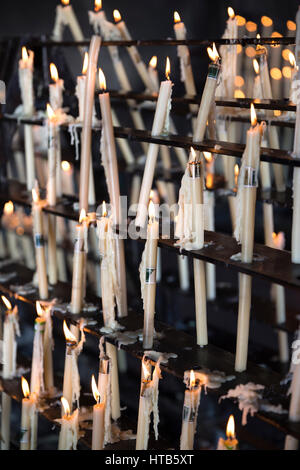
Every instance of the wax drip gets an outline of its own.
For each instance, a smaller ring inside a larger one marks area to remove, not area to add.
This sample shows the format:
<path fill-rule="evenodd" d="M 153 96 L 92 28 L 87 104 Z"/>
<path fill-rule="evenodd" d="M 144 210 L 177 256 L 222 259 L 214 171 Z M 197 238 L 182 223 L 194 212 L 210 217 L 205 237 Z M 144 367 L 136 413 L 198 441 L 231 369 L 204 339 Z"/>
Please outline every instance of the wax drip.
<path fill-rule="evenodd" d="M 73 349 L 72 350 L 72 404 L 75 400 L 77 402 L 77 406 L 79 409 L 80 387 L 80 377 L 78 367 L 78 358 L 82 351 L 84 342 L 85 342 L 84 326 L 84 322 L 85 321 L 81 320 L 79 329 L 80 327 L 81 336 L 80 341 L 77 346 Z"/>
<path fill-rule="evenodd" d="M 75 143 L 75 157 L 76 161 L 79 160 L 79 147 L 80 141 L 77 130 L 79 129 L 77 128 L 81 128 L 81 124 L 69 124 L 68 128 L 68 132 L 69 132 L 71 136 L 71 140 L 70 144 L 72 147 Z"/>
<path fill-rule="evenodd" d="M 68 23 L 65 17 L 63 10 L 59 4 L 56 9 L 56 14 L 55 23 L 52 35 L 52 39 L 55 41 L 62 41 L 63 34 L 63 30 L 64 28 Z"/>

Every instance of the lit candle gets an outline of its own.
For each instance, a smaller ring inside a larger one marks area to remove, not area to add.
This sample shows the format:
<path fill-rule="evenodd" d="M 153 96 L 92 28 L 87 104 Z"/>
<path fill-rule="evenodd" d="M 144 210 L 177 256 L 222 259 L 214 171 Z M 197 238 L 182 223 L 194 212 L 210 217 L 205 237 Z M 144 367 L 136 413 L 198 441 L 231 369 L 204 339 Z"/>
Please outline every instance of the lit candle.
<path fill-rule="evenodd" d="M 242 163 L 239 179 L 239 186 L 237 198 L 237 221 L 241 221 L 236 226 L 235 234 L 236 240 L 242 244 L 242 252 L 241 259 L 243 263 L 251 263 L 253 259 L 254 232 L 257 183 L 257 176 L 259 167 L 261 139 L 265 126 L 265 122 L 258 126 L 255 110 L 253 104 L 251 106 L 251 127 L 247 133 L 247 141 Z M 236 355 L 235 370 L 239 372 L 245 371 L 247 366 L 248 344 L 251 302 L 251 294 L 252 278 L 244 274 L 239 274 L 239 302 L 238 325 Z"/>
<path fill-rule="evenodd" d="M 23 112 L 26 117 L 32 117 L 34 113 L 34 101 L 33 78 L 33 69 L 34 53 L 23 47 L 22 50 L 22 57 L 19 62 L 19 81 L 23 106 Z M 30 125 L 25 125 L 24 128 L 25 150 L 26 174 L 27 186 L 27 190 L 32 190 L 34 185 L 35 177 L 34 148 L 33 127 Z"/>
<path fill-rule="evenodd" d="M 20 250 L 18 246 L 18 241 L 15 230 L 18 224 L 18 218 L 16 213 L 14 209 L 14 205 L 12 201 L 9 201 L 4 204 L 3 215 L 1 221 L 2 225 L 6 230 L 5 235 L 7 242 L 9 254 L 9 257 L 14 260 L 19 260 L 21 255 Z"/>
<path fill-rule="evenodd" d="M 99 346 L 100 352 L 99 363 L 98 386 L 98 390 L 101 397 L 101 401 L 105 404 L 105 415 L 104 444 L 111 442 L 111 428 L 112 406 L 112 401 L 116 398 L 112 396 L 113 394 L 112 383 L 111 364 L 111 360 L 105 352 L 103 346 L 105 340 L 104 336 L 100 339 Z M 106 348 L 108 344 L 106 341 Z"/>
<path fill-rule="evenodd" d="M 161 377 L 160 364 L 159 360 L 156 364 L 151 381 L 151 372 L 149 372 L 149 368 L 144 364 L 144 358 L 142 364 L 143 370 L 142 375 L 138 417 L 136 445 L 136 450 L 148 450 L 149 431 L 151 415 L 153 412 L 153 426 L 154 426 L 156 441 L 158 438 L 158 424 L 159 420 L 158 403 L 158 392 L 159 380 Z"/>
<path fill-rule="evenodd" d="M 93 27 L 95 34 L 100 34 L 101 32 L 101 24 L 103 24 L 106 19 L 105 13 L 102 9 L 102 0 L 95 0 L 94 3 L 94 11 L 90 11 L 88 12 L 89 20 L 90 23 Z"/>
<path fill-rule="evenodd" d="M 52 305 L 53 304 L 45 305 L 42 306 L 40 302 L 36 302 L 36 309 L 39 317 L 44 319 L 45 323 L 45 327 L 43 337 L 43 355 L 44 359 L 43 363 L 44 377 L 44 383 L 45 389 L 50 396 L 54 390 L 53 364 L 52 352 L 53 348 L 52 323 L 51 313 Z"/>
<path fill-rule="evenodd" d="M 62 182 L 64 190 L 64 194 L 70 195 L 74 195 L 75 190 L 74 185 L 74 170 L 73 165 L 69 163 L 69 162 L 65 160 L 61 162 L 62 176 Z"/>
<path fill-rule="evenodd" d="M 90 43 L 88 67 L 85 87 L 84 102 L 84 106 L 83 125 L 81 143 L 81 155 L 80 178 L 80 209 L 88 210 L 88 203 L 91 202 L 95 203 L 95 201 L 89 201 L 89 190 L 91 167 L 91 149 L 92 127 L 92 123 L 94 103 L 94 97 L 95 89 L 97 64 L 101 41 L 100 36 L 93 36 Z"/>
<path fill-rule="evenodd" d="M 196 374 L 198 375 L 197 379 L 193 370 L 185 374 L 185 380 L 187 384 L 187 388 L 185 392 L 184 398 L 184 402 L 182 420 L 182 425 L 180 443 L 180 450 L 194 450 L 194 438 L 196 430 L 198 411 L 199 406 L 200 402 L 201 390 L 201 386 L 206 383 L 206 376 L 203 374 Z"/>
<path fill-rule="evenodd" d="M 33 201 L 32 205 L 33 219 L 34 221 L 33 226 L 35 245 L 35 251 L 37 271 L 38 277 L 39 297 L 44 300 L 48 298 L 48 287 L 47 272 L 45 250 L 44 230 L 43 225 L 43 215 L 42 211 L 43 205 L 42 201 L 40 199 L 38 185 L 36 188 L 32 190 L 32 195 Z"/>
<path fill-rule="evenodd" d="M 63 389 L 63 395 L 67 400 L 72 412 L 73 404 L 76 400 L 78 406 L 79 399 L 80 393 L 80 379 L 78 369 L 77 358 L 81 351 L 82 347 L 83 337 L 79 343 L 76 338 L 72 333 L 64 320 L 63 329 L 66 341 L 66 349 L 64 370 Z"/>
<path fill-rule="evenodd" d="M 234 417 L 232 414 L 229 418 L 227 425 L 226 431 L 226 435 L 227 439 L 220 438 L 218 444 L 218 449 L 216 450 L 238 450 L 238 440 L 236 439 L 235 430 L 235 426 Z"/>
<path fill-rule="evenodd" d="M 123 222 L 122 211 L 120 204 L 120 192 L 118 168 L 117 158 L 113 127 L 109 92 L 105 92 L 106 88 L 106 82 L 105 77 L 101 69 L 99 71 L 99 79 L 101 92 L 99 96 L 102 120 L 102 128 L 101 147 L 102 163 L 104 168 L 110 200 L 112 207 L 112 219 L 114 225 L 122 226 Z M 124 241 L 118 237 L 115 244 L 116 246 L 116 264 L 120 294 L 120 301 L 118 305 L 118 313 L 119 317 L 127 316 L 127 299 L 126 276 L 124 249 Z"/>
<path fill-rule="evenodd" d="M 142 261 L 140 267 L 140 272 L 141 292 L 144 308 L 144 322 L 143 345 L 144 349 L 150 349 L 153 347 L 154 327 L 155 302 L 156 296 L 156 283 L 157 261 L 157 250 L 159 235 L 159 226 L 158 222 L 155 218 L 155 207 L 152 201 L 150 201 L 149 208 L 149 221 L 147 229 L 147 239 L 142 257 Z"/>
<path fill-rule="evenodd" d="M 215 202 L 215 198 L 214 191 L 210 191 L 206 190 L 213 187 L 214 170 L 214 159 L 211 153 L 205 152 L 204 151 L 204 155 L 206 163 L 206 189 L 203 194 L 204 196 L 204 229 L 208 231 L 215 231 L 215 221 L 214 214 Z M 211 301 L 215 300 L 216 296 L 216 267 L 211 263 L 206 263 L 206 284 L 207 300 Z"/>
<path fill-rule="evenodd" d="M 63 396 L 61 397 L 61 401 L 63 409 L 63 416 L 61 420 L 59 420 L 61 424 L 61 428 L 59 438 L 58 450 L 76 450 L 77 446 L 79 429 L 78 416 L 79 418 L 79 411 L 77 408 L 72 415 L 71 412 L 70 407 L 67 399 Z"/>
<path fill-rule="evenodd" d="M 177 49 L 180 61 L 181 73 L 181 81 L 184 82 L 185 86 L 186 93 L 188 97 L 194 97 L 197 93 L 192 69 L 190 53 L 188 47 L 184 45 L 180 45 Z M 176 10 L 174 13 L 174 29 L 175 35 L 177 40 L 186 40 L 186 29 L 184 24 L 181 20 L 179 13 Z M 191 112 L 197 112 L 197 105 L 190 105 Z"/>
<path fill-rule="evenodd" d="M 79 42 L 84 41 L 84 37 L 76 16 L 72 7 L 70 4 L 70 0 L 61 0 L 61 5 L 56 6 L 56 15 L 52 38 L 55 41 L 62 41 L 63 37 L 63 31 L 65 26 L 69 27 L 74 40 Z M 80 51 L 83 52 L 83 48 L 79 48 Z"/>
<path fill-rule="evenodd" d="M 260 61 L 260 75 L 261 79 L 262 95 L 263 99 L 271 100 L 273 98 L 270 79 L 268 63 L 267 58 L 267 48 L 258 45 L 257 50 L 257 56 Z M 281 165 L 277 164 L 273 164 L 273 166 L 275 181 L 277 191 L 281 192 L 285 191 L 286 186 L 285 185 L 283 169 Z M 279 139 L 278 132 L 275 126 L 269 124 L 268 128 L 268 132 L 270 147 L 274 149 L 280 149 Z M 273 111 L 267 111 L 266 114 L 269 118 L 273 117 Z"/>
<path fill-rule="evenodd" d="M 31 395 L 28 383 L 26 379 L 22 376 L 21 381 L 24 398 L 22 400 L 21 425 L 20 450 L 35 450 L 36 446 L 34 444 L 35 438 L 34 436 L 37 432 L 33 425 L 35 421 L 35 416 L 37 412 L 36 409 L 36 402 L 35 397 Z"/>
<path fill-rule="evenodd" d="M 101 397 L 96 384 L 94 374 L 92 377 L 92 389 L 95 400 L 97 404 L 93 406 L 93 419 L 92 442 L 92 450 L 102 450 L 104 446 L 105 421 L 105 403 L 99 400 Z"/>
<path fill-rule="evenodd" d="M 49 84 L 49 100 L 51 107 L 54 111 L 60 110 L 63 106 L 63 99 L 64 81 L 61 79 L 59 77 L 57 68 L 54 63 L 50 63 L 50 74 L 51 78 L 54 83 Z"/>
<path fill-rule="evenodd" d="M 149 62 L 148 70 L 148 74 L 152 82 L 152 88 L 150 89 L 153 89 L 155 93 L 158 93 L 159 91 L 159 79 L 157 69 L 156 70 L 157 64 L 157 56 L 153 56 Z"/>
<path fill-rule="evenodd" d="M 84 298 L 84 284 L 85 266 L 87 250 L 86 241 L 86 214 L 84 210 L 82 210 L 80 215 L 79 224 L 76 225 L 76 237 L 74 245 L 73 273 L 72 280 L 71 310 L 73 314 L 78 314 L 81 312 Z"/>
<path fill-rule="evenodd" d="M 156 91 L 150 78 L 147 72 L 147 69 L 136 47 L 135 46 L 131 46 L 126 48 L 134 65 L 137 71 L 147 90 L 154 92 Z M 114 9 L 113 14 L 116 25 L 120 33 L 122 38 L 126 41 L 132 40 L 132 38 L 125 23 L 122 19 L 120 12 Z"/>
<path fill-rule="evenodd" d="M 42 313 L 40 309 L 37 310 L 38 315 L 35 320 L 34 330 L 33 350 L 32 355 L 31 372 L 31 376 L 30 387 L 31 391 L 35 396 L 37 400 L 41 397 L 40 396 L 44 391 L 44 342 L 45 320 L 42 314 L 40 317 L 39 312 Z"/>
<path fill-rule="evenodd" d="M 6 307 L 5 319 L 3 327 L 3 352 L 2 361 L 3 365 L 2 374 L 3 379 L 12 379 L 16 373 L 16 353 L 17 351 L 16 334 L 19 335 L 18 316 L 18 310 L 16 305 L 13 309 L 9 300 L 5 297 L 1 296 L 2 300 Z M 4 392 L 2 392 L 2 402 L 1 425 L 1 435 L 2 439 L 1 446 L 1 450 L 8 450 L 10 445 L 10 425 L 11 403 L 11 397 Z"/>
<path fill-rule="evenodd" d="M 147 207 L 151 190 L 159 148 L 160 147 L 156 144 L 151 143 L 148 148 L 147 157 L 144 172 L 139 201 L 137 214 L 135 222 L 137 227 L 143 227 L 145 224 L 147 216 Z M 170 63 L 169 58 L 167 58 L 166 67 L 166 74 L 167 80 L 161 83 L 152 129 L 151 135 L 156 136 L 161 135 L 168 119 L 171 101 L 172 88 L 173 84 L 169 78 L 170 70 Z"/>

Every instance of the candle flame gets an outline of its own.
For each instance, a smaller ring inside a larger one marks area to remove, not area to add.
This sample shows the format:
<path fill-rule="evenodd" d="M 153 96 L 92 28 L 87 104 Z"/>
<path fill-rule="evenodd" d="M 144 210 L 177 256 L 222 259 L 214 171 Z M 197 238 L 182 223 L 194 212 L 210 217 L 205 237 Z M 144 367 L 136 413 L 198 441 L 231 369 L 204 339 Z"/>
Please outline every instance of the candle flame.
<path fill-rule="evenodd" d="M 273 80 L 281 80 L 282 78 L 282 73 L 280 69 L 276 67 L 275 67 L 270 70 L 270 74 Z"/>
<path fill-rule="evenodd" d="M 256 36 L 257 39 L 260 39 L 261 37 L 262 36 L 258 33 Z"/>
<path fill-rule="evenodd" d="M 191 147 L 190 150 L 190 162 L 194 162 L 196 159 L 196 153 L 193 147 Z"/>
<path fill-rule="evenodd" d="M 154 69 L 156 69 L 157 65 L 157 56 L 153 56 L 150 61 L 149 63 L 149 67 L 150 66 Z"/>
<path fill-rule="evenodd" d="M 227 438 L 231 439 L 235 439 L 235 423 L 234 416 L 232 415 L 230 415 L 229 419 L 227 424 L 226 433 Z"/>
<path fill-rule="evenodd" d="M 251 103 L 251 124 L 254 128 L 256 126 L 257 122 L 257 117 L 254 105 L 255 104 Z"/>
<path fill-rule="evenodd" d="M 62 4 L 66 6 L 69 5 L 70 1 L 71 0 L 61 0 Z"/>
<path fill-rule="evenodd" d="M 87 72 L 89 60 L 89 57 L 88 52 L 85 52 L 84 57 L 82 71 L 82 75 L 85 75 Z"/>
<path fill-rule="evenodd" d="M 234 98 L 239 99 L 237 98 L 241 99 L 245 98 L 245 93 L 240 89 L 236 89 L 234 92 Z"/>
<path fill-rule="evenodd" d="M 102 215 L 103 217 L 107 217 L 107 212 L 106 203 L 107 202 L 103 201 L 102 208 Z"/>
<path fill-rule="evenodd" d="M 67 172 L 71 170 L 71 166 L 69 162 L 67 161 L 62 161 L 61 163 L 61 167 L 63 171 Z"/>
<path fill-rule="evenodd" d="M 181 22 L 181 18 L 178 12 L 176 11 L 174 11 L 174 23 L 177 24 L 175 23 L 179 23 Z"/>
<path fill-rule="evenodd" d="M 82 209 L 81 210 L 79 219 L 79 223 L 82 223 L 86 218 L 86 212 L 84 208 Z"/>
<path fill-rule="evenodd" d="M 270 18 L 266 16 L 264 16 L 261 18 L 261 22 L 264 27 L 271 27 L 273 24 L 273 20 Z"/>
<path fill-rule="evenodd" d="M 92 375 L 91 386 L 92 386 L 92 390 L 94 398 L 98 405 L 99 402 L 100 404 L 100 394 L 98 389 L 96 383 L 94 375 Z"/>
<path fill-rule="evenodd" d="M 238 177 L 239 175 L 239 170 L 240 172 L 239 167 L 237 163 L 234 168 L 234 173 L 235 177 Z"/>
<path fill-rule="evenodd" d="M 216 62 L 219 58 L 219 56 L 215 43 L 213 43 L 213 47 L 212 48 L 210 47 L 207 48 L 207 52 L 210 58 L 213 62 Z"/>
<path fill-rule="evenodd" d="M 21 384 L 24 397 L 25 398 L 29 398 L 30 394 L 29 384 L 28 383 L 26 379 L 22 376 L 21 379 Z"/>
<path fill-rule="evenodd" d="M 99 82 L 100 90 L 106 90 L 106 79 L 104 74 L 101 68 L 99 68 Z"/>
<path fill-rule="evenodd" d="M 55 82 L 57 82 L 59 78 L 58 71 L 56 65 L 53 63 L 51 63 L 50 66 L 50 71 L 51 79 Z"/>
<path fill-rule="evenodd" d="M 236 15 L 236 17 L 237 23 L 239 27 L 245 26 L 246 22 L 246 19 L 243 17 L 239 15 Z"/>
<path fill-rule="evenodd" d="M 190 388 L 191 388 L 195 387 L 196 381 L 195 374 L 193 370 L 191 370 L 190 373 Z"/>
<path fill-rule="evenodd" d="M 44 311 L 39 301 L 36 301 L 36 309 L 38 316 L 43 317 L 44 313 Z"/>
<path fill-rule="evenodd" d="M 296 64 L 297 66 L 296 62 L 295 55 L 291 52 L 289 52 L 289 61 L 292 67 L 296 68 Z"/>
<path fill-rule="evenodd" d="M 102 9 L 102 0 L 95 0 L 94 4 L 94 8 L 95 12 L 97 12 Z"/>
<path fill-rule="evenodd" d="M 167 56 L 166 63 L 165 73 L 167 80 L 170 80 L 170 75 L 171 69 L 169 56 L 168 58 Z"/>
<path fill-rule="evenodd" d="M 289 79 L 291 79 L 292 75 L 292 71 L 291 67 L 287 66 L 284 66 L 282 70 L 282 75 L 283 73 L 284 78 Z"/>
<path fill-rule="evenodd" d="M 257 59 L 254 59 L 253 62 L 253 66 L 256 74 L 258 75 L 260 72 L 260 67 L 258 62 Z"/>
<path fill-rule="evenodd" d="M 228 7 L 228 15 L 230 19 L 234 19 L 235 17 L 235 12 L 232 7 Z"/>
<path fill-rule="evenodd" d="M 152 200 L 150 200 L 149 207 L 149 218 L 151 219 L 155 219 L 155 206 Z"/>
<path fill-rule="evenodd" d="M 47 105 L 47 115 L 49 119 L 50 120 L 56 119 L 54 118 L 56 117 L 54 112 L 50 104 L 48 102 Z"/>
<path fill-rule="evenodd" d="M 38 192 L 34 187 L 32 190 L 32 198 L 34 202 L 35 203 L 39 202 L 39 196 Z"/>
<path fill-rule="evenodd" d="M 289 31 L 296 31 L 297 27 L 296 23 L 294 21 L 288 20 L 287 23 L 287 27 Z"/>
<path fill-rule="evenodd" d="M 7 309 L 10 310 L 12 309 L 12 306 L 10 302 L 6 297 L 2 295 L 1 298 Z"/>
<path fill-rule="evenodd" d="M 203 152 L 205 159 L 207 163 L 211 163 L 213 160 L 213 158 L 212 153 L 208 152 Z"/>
<path fill-rule="evenodd" d="M 273 240 L 275 248 L 281 250 L 283 250 L 285 246 L 285 236 L 283 232 L 280 232 L 277 234 L 274 232 L 272 235 Z"/>
<path fill-rule="evenodd" d="M 28 61 L 29 58 L 28 53 L 26 47 L 22 47 L 22 59 L 24 62 Z"/>
<path fill-rule="evenodd" d="M 149 371 L 147 367 L 144 362 L 143 360 L 142 362 L 143 376 L 146 381 L 150 380 L 150 376 Z"/>
<path fill-rule="evenodd" d="M 246 24 L 246 28 L 248 32 L 255 32 L 257 29 L 257 24 L 251 21 L 248 21 Z"/>
<path fill-rule="evenodd" d="M 4 208 L 4 214 L 7 215 L 12 215 L 14 211 L 14 205 L 12 201 L 7 201 L 9 202 L 5 203 Z"/>
<path fill-rule="evenodd" d="M 66 341 L 68 342 L 77 343 L 77 341 L 75 337 L 71 332 L 67 325 L 65 320 L 64 319 L 63 325 L 63 329 Z"/>
<path fill-rule="evenodd" d="M 70 415 L 70 407 L 68 401 L 65 397 L 61 397 L 61 402 L 63 407 L 64 415 L 65 416 L 69 417 Z"/>
<path fill-rule="evenodd" d="M 116 23 L 120 22 L 122 18 L 120 13 L 119 10 L 115 9 L 113 12 L 113 16 Z"/>

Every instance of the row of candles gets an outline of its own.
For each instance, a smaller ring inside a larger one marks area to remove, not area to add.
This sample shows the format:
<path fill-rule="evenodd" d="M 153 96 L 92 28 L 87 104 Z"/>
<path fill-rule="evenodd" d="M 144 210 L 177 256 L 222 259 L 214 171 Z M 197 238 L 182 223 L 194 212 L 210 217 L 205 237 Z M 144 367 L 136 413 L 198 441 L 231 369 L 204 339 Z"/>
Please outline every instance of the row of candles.
<path fill-rule="evenodd" d="M 25 378 L 21 377 L 21 384 L 24 397 L 22 402 L 20 450 L 36 450 L 38 440 L 38 421 L 37 417 L 40 406 L 44 407 L 44 398 L 57 396 L 57 391 L 54 386 L 52 352 L 51 306 L 37 302 L 36 307 L 38 315 L 35 321 L 35 329 L 30 386 Z M 76 449 L 79 436 L 79 414 L 80 410 L 78 404 L 79 396 L 75 395 L 74 373 L 77 368 L 78 349 L 81 344 L 72 333 L 64 320 L 63 328 L 66 340 L 66 349 L 63 388 L 61 400 L 62 410 L 62 418 L 57 420 L 61 426 L 59 437 L 58 450 L 64 450 Z M 116 402 L 120 399 L 114 395 L 114 390 L 111 386 L 112 378 L 112 365 L 109 357 L 104 352 L 101 339 L 98 385 L 93 374 L 91 381 L 91 387 L 96 403 L 93 407 L 92 420 L 92 450 L 102 450 L 109 441 L 111 429 L 111 419 L 115 420 L 121 416 L 119 411 L 115 414 Z M 136 442 L 136 450 L 147 449 L 148 445 L 151 413 L 154 417 L 154 427 L 157 434 L 158 402 L 158 384 L 161 377 L 160 364 L 158 360 L 152 375 L 152 367 L 150 361 L 143 357 L 140 396 Z M 185 374 L 186 389 L 184 399 L 180 445 L 181 450 L 193 450 L 201 391 L 207 383 L 207 377 L 203 374 L 192 370 Z M 6 311 L 3 332 L 3 379 L 10 379 L 16 374 L 16 334 L 19 334 L 18 323 L 18 312 L 17 307 L 13 308 L 7 297 L 1 296 L 6 307 Z M 9 449 L 10 423 L 10 397 L 3 391 L 2 398 L 3 411 L 1 421 L 2 449 Z M 235 436 L 234 419 L 232 415 L 228 420 L 227 433 L 227 439 L 219 439 L 218 450 L 237 450 L 238 442 Z"/>

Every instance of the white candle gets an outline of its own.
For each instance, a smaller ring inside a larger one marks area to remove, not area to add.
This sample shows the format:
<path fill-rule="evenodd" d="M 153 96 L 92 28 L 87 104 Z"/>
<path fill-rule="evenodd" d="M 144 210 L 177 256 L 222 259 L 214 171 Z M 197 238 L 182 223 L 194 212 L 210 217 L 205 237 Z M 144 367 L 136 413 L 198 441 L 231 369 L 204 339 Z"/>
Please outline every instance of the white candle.
<path fill-rule="evenodd" d="M 34 222 L 34 226 L 33 228 L 34 232 L 35 248 L 36 262 L 38 277 L 39 297 L 44 300 L 48 298 L 48 287 L 47 272 L 45 250 L 44 232 L 43 223 L 43 216 L 42 209 L 43 205 L 40 200 L 38 186 L 37 188 L 32 190 L 32 199 L 33 197 L 32 209 Z"/>
<path fill-rule="evenodd" d="M 182 425 L 180 443 L 180 450 L 194 450 L 194 438 L 196 430 L 198 411 L 199 406 L 200 402 L 201 388 L 201 382 L 195 378 L 194 370 L 190 371 L 187 386 L 184 397 L 184 402 L 182 420 Z"/>
<path fill-rule="evenodd" d="M 84 298 L 85 269 L 84 269 L 87 251 L 85 231 L 86 219 L 86 214 L 84 210 L 82 210 L 80 215 L 79 224 L 76 225 L 76 237 L 74 245 L 73 273 L 72 278 L 71 312 L 75 314 L 79 314 L 81 312 Z"/>
<path fill-rule="evenodd" d="M 91 40 L 89 52 L 89 61 L 87 73 L 87 77 L 85 86 L 84 105 L 84 116 L 81 143 L 81 155 L 80 178 L 80 209 L 88 210 L 88 202 L 91 165 L 91 150 L 92 128 L 93 111 L 97 64 L 101 41 L 101 37 L 93 36 Z"/>
<path fill-rule="evenodd" d="M 21 429 L 20 450 L 36 450 L 36 435 L 37 437 L 36 416 L 37 413 L 36 408 L 36 400 L 34 396 L 30 394 L 28 383 L 23 376 L 21 380 L 22 384 L 22 388 L 24 396 L 22 400 L 21 425 Z"/>
<path fill-rule="evenodd" d="M 69 195 L 74 195 L 75 191 L 74 184 L 74 169 L 73 165 L 69 163 L 69 162 L 65 160 L 61 162 L 62 176 L 62 182 L 64 190 L 63 189 L 64 194 Z"/>
<path fill-rule="evenodd" d="M 227 439 L 220 438 L 218 444 L 218 449 L 216 450 L 238 450 L 238 440 L 236 439 L 235 432 L 235 424 L 233 415 L 232 414 L 229 418 L 227 425 L 226 431 L 226 435 Z"/>
<path fill-rule="evenodd" d="M 63 37 L 63 30 L 65 26 L 69 27 L 74 40 L 79 42 L 84 41 L 84 37 L 76 16 L 73 9 L 70 4 L 69 6 L 70 0 L 61 0 L 62 5 L 58 5 L 56 8 L 56 15 L 54 27 L 52 37 L 54 41 L 62 41 Z M 78 49 L 83 53 L 83 47 Z"/>
<path fill-rule="evenodd" d="M 33 78 L 33 68 L 34 54 L 31 50 L 27 52 L 26 47 L 22 47 L 22 58 L 19 62 L 19 79 L 23 108 L 23 113 L 28 117 L 32 117 L 34 113 L 34 101 Z M 34 185 L 35 177 L 34 150 L 33 127 L 30 125 L 24 125 L 25 151 L 26 173 L 27 186 L 27 190 L 32 190 Z"/>
<path fill-rule="evenodd" d="M 65 397 L 61 397 L 61 401 L 63 409 L 63 416 L 61 420 L 59 420 L 61 424 L 61 428 L 59 436 L 58 450 L 76 450 L 77 446 L 79 429 L 79 424 L 78 420 L 79 416 L 79 411 L 77 408 L 72 415 L 70 409 L 68 401 Z"/>
<path fill-rule="evenodd" d="M 93 374 L 92 379 L 92 389 L 95 400 L 97 403 L 93 408 L 93 419 L 92 442 L 92 450 L 102 450 L 104 446 L 105 422 L 105 402 L 100 401 L 101 397 L 96 384 L 95 379 Z"/>
<path fill-rule="evenodd" d="M 57 68 L 54 63 L 50 63 L 50 71 L 51 79 L 55 82 L 49 85 L 49 99 L 50 105 L 53 110 L 53 111 L 57 111 L 61 109 L 63 106 L 63 100 L 64 82 L 63 80 L 59 78 L 58 72 Z"/>
<path fill-rule="evenodd" d="M 147 216 L 147 208 L 155 170 L 159 147 L 158 145 L 151 143 L 148 148 L 147 158 L 145 166 L 139 201 L 137 214 L 135 222 L 137 227 L 143 227 L 145 224 Z M 166 72 L 167 80 L 161 83 L 152 129 L 151 136 L 157 136 L 161 134 L 164 128 L 168 116 L 170 104 L 172 89 L 173 84 L 169 78 L 170 68 L 169 60 L 167 57 Z"/>
<path fill-rule="evenodd" d="M 132 46 L 126 48 L 134 65 L 136 69 L 146 88 L 152 92 L 155 92 L 155 88 L 153 87 L 153 83 L 150 78 L 147 72 L 147 69 L 136 47 Z M 132 40 L 132 38 L 125 23 L 122 19 L 119 10 L 114 10 L 113 14 L 116 25 L 120 33 L 122 38 L 126 41 Z"/>
<path fill-rule="evenodd" d="M 300 168 L 296 167 L 295 166 L 293 174 L 293 212 L 292 235 L 292 262 L 298 264 L 300 263 L 300 198 Z M 300 140 L 299 136 L 300 130 L 300 98 L 299 93 L 295 93 L 295 103 L 297 107 L 296 117 L 296 121 L 294 139 L 294 143 L 293 154 L 295 158 L 299 158 L 300 154 Z M 300 24 L 300 8 L 297 17 L 297 25 Z M 297 71 L 296 76 L 299 77 L 299 67 L 297 67 Z M 299 47 L 298 52 L 299 54 Z M 298 27 L 297 30 L 298 33 Z"/>
<path fill-rule="evenodd" d="M 31 371 L 31 375 L 30 388 L 32 393 L 39 399 L 42 392 L 44 392 L 44 341 L 45 319 L 39 316 L 35 320 L 34 330 L 35 330 L 34 336 L 32 358 Z"/>
<path fill-rule="evenodd" d="M 159 79 L 157 69 L 156 70 L 157 64 L 157 56 L 153 56 L 149 62 L 148 70 L 148 74 L 152 82 L 152 86 L 151 89 L 153 89 L 155 93 L 158 93 L 159 89 Z"/>
<path fill-rule="evenodd" d="M 52 324 L 51 311 L 53 303 L 47 304 L 43 304 L 43 307 L 40 302 L 36 302 L 36 309 L 39 316 L 44 319 L 45 323 L 45 327 L 43 337 L 43 355 L 44 385 L 45 389 L 50 396 L 53 393 L 54 389 L 53 364 L 52 351 L 53 347 Z"/>
<path fill-rule="evenodd" d="M 83 335 L 79 343 L 76 338 L 67 326 L 64 320 L 63 327 L 64 333 L 66 340 L 66 345 L 65 364 L 64 368 L 63 391 L 63 395 L 68 402 L 72 412 L 73 404 L 76 400 L 78 406 L 79 401 L 80 391 L 80 379 L 78 369 L 77 358 L 81 351 L 84 340 Z"/>

